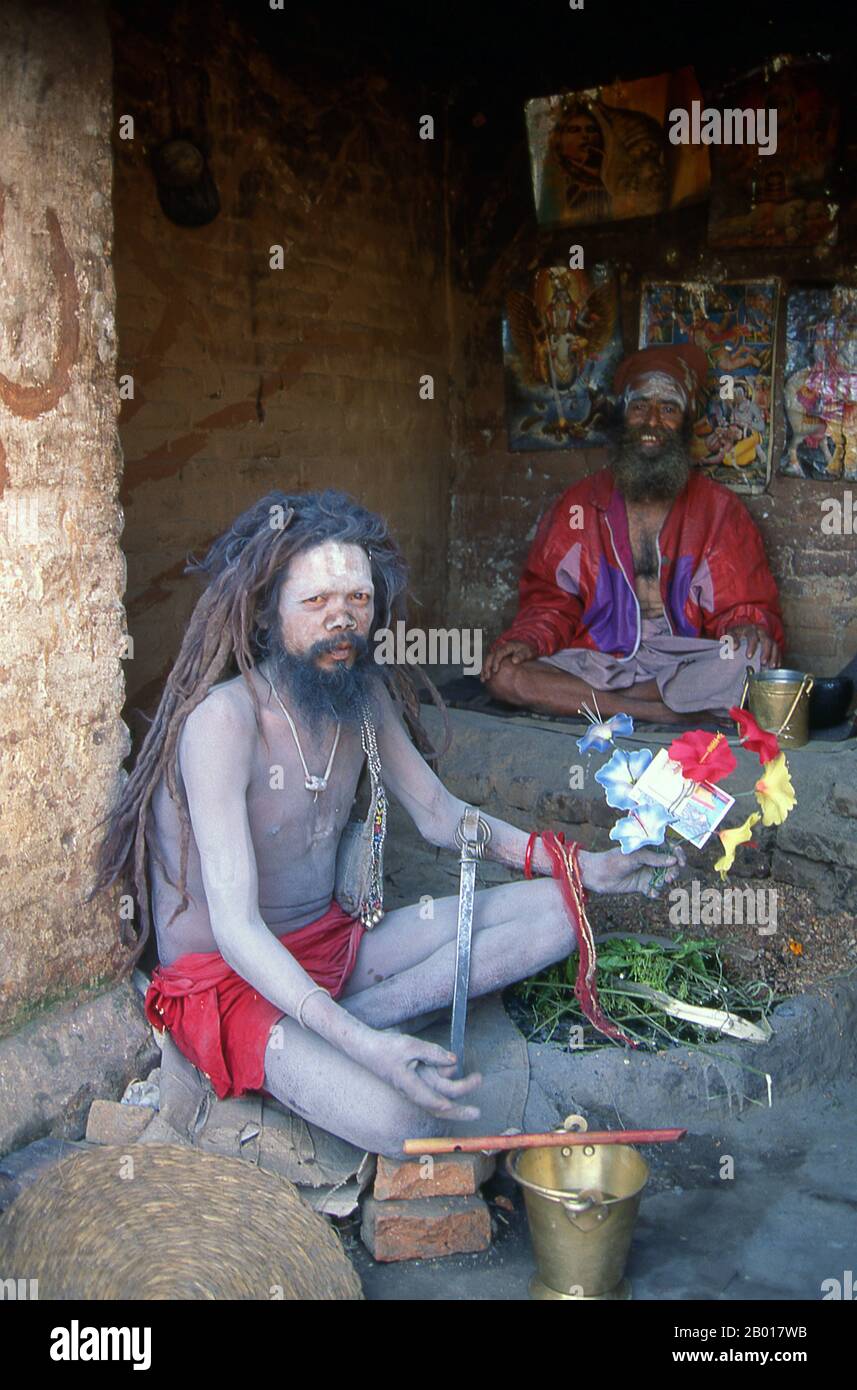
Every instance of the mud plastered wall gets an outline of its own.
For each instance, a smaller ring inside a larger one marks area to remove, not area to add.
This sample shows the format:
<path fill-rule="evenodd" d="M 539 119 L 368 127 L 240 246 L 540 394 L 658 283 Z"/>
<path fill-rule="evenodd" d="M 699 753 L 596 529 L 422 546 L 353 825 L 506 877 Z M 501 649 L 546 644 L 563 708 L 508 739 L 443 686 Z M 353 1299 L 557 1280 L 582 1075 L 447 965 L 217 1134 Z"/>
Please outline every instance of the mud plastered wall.
<path fill-rule="evenodd" d="M 517 581 L 539 516 L 562 491 L 607 462 L 603 449 L 511 453 L 507 447 L 501 337 L 501 311 L 507 287 L 540 265 L 567 264 L 571 243 L 583 245 L 586 265 L 609 259 L 618 266 L 622 283 L 623 335 L 627 352 L 638 344 L 640 288 L 643 279 L 695 280 L 778 275 L 783 281 L 777 370 L 775 374 L 773 468 L 768 492 L 743 499 L 762 533 L 780 594 L 785 619 L 788 663 L 823 675 L 835 673 L 857 650 L 857 535 L 822 533 L 822 500 L 836 497 L 848 505 L 849 483 L 804 480 L 776 474 L 785 432 L 782 399 L 785 300 L 790 283 L 854 283 L 854 247 L 843 239 L 833 248 L 714 251 L 707 245 L 707 203 L 660 217 L 545 233 L 535 223 L 522 112 L 506 103 L 473 122 L 463 110 L 452 158 L 456 199 L 453 243 L 464 250 L 454 261 L 453 370 L 455 465 L 450 543 L 450 610 L 495 637 L 517 609 Z M 475 233 L 464 242 L 458 230 L 466 225 Z"/>
<path fill-rule="evenodd" d="M 127 670 L 130 706 L 152 709 L 199 589 L 181 574 L 189 551 L 198 553 L 245 507 L 271 489 L 343 488 L 387 516 L 412 567 L 415 621 L 424 626 L 439 615 L 444 588 L 450 459 L 447 438 L 447 355 L 440 141 L 419 140 L 419 97 L 401 93 L 380 73 L 336 81 L 298 49 L 286 72 L 238 24 L 211 5 L 201 25 L 198 6 L 183 5 L 141 29 L 140 18 L 115 20 L 116 111 L 134 115 L 134 139 L 115 141 L 119 371 L 134 378 L 134 398 L 123 403 L 120 426 L 123 447 L 129 628 L 135 645 Z M 208 226 L 178 227 L 162 212 L 151 167 L 152 150 L 179 132 L 203 147 L 219 192 L 221 212 Z M 434 377 L 434 400 L 420 399 L 420 377 Z M 283 246 L 284 268 L 270 269 L 270 247 Z"/>
<path fill-rule="evenodd" d="M 116 420 L 114 294 L 111 266 L 111 57 L 108 31 L 99 7 L 83 4 L 73 9 L 11 3 L 0 12 L 0 515 L 0 771 L 2 906 L 0 937 L 0 1032 L 9 1031 L 33 1010 L 112 975 L 116 967 L 116 901 L 109 896 L 86 907 L 94 824 L 105 814 L 127 746 L 127 733 L 121 721 L 124 564 L 118 542 L 121 519 L 116 500 L 119 466 Z"/>

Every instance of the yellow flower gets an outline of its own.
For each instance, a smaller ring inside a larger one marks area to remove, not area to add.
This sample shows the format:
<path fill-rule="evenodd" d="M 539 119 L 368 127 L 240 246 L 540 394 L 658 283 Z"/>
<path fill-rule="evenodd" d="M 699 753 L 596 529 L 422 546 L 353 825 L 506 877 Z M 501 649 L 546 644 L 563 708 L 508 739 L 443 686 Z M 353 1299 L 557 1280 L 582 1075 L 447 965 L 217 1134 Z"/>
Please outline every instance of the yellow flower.
<path fill-rule="evenodd" d="M 802 956 L 804 952 L 804 949 L 802 944 L 790 938 L 789 941 L 789 948 L 794 955 L 798 956 Z"/>
<path fill-rule="evenodd" d="M 776 758 L 764 765 L 763 775 L 755 785 L 756 798 L 762 809 L 763 825 L 768 826 L 782 824 L 797 801 L 785 759 L 785 754 L 781 752 Z"/>
<path fill-rule="evenodd" d="M 725 880 L 726 872 L 732 867 L 738 845 L 751 839 L 753 826 L 761 819 L 760 812 L 751 814 L 740 827 L 717 832 L 723 845 L 725 853 L 714 864 L 715 870 L 719 871 L 722 879 Z"/>

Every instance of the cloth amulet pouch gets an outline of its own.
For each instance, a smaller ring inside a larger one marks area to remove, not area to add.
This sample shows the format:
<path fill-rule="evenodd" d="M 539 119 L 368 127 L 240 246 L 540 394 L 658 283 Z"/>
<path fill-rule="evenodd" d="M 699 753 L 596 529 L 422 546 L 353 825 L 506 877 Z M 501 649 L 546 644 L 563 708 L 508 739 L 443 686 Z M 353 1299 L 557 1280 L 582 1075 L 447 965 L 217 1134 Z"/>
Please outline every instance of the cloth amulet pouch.
<path fill-rule="evenodd" d="M 345 911 L 359 919 L 368 930 L 373 927 L 383 918 L 383 848 L 386 831 L 387 809 L 386 793 L 381 778 L 381 769 L 374 726 L 368 707 L 364 704 L 362 714 L 361 743 L 367 759 L 371 785 L 370 806 L 365 820 L 348 820 L 342 834 L 336 857 L 334 897 Z"/>

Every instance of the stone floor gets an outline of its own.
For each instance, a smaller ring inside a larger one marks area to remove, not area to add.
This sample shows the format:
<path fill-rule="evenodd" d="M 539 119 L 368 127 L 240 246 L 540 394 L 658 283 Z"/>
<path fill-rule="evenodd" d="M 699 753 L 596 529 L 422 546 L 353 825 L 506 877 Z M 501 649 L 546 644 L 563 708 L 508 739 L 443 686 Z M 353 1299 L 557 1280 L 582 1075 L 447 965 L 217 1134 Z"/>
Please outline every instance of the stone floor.
<path fill-rule="evenodd" d="M 666 1301 L 819 1301 L 830 1291 L 829 1279 L 847 1284 L 849 1270 L 857 1278 L 857 1091 L 850 1080 L 764 1105 L 752 1103 L 739 1114 L 696 1119 L 681 1143 L 641 1149 L 652 1170 L 643 1198 L 628 1268 L 634 1299 Z M 524 1301 L 535 1266 L 522 1199 L 513 1181 L 501 1171 L 484 1189 L 491 1207 L 495 1232 L 493 1247 L 484 1254 L 378 1265 L 360 1242 L 355 1219 L 339 1228 L 369 1300 L 406 1301 Z M 0 1162 L 0 1211 L 15 1193 L 2 1190 L 33 1179 L 40 1167 L 88 1145 L 46 1140 Z"/>
<path fill-rule="evenodd" d="M 857 1271 L 857 1095 L 852 1083 L 766 1107 L 753 1106 L 740 1117 L 696 1126 L 680 1144 L 643 1149 L 653 1171 L 642 1202 L 628 1269 L 635 1300 L 721 1300 L 820 1301 L 829 1290 L 824 1280 L 847 1281 L 846 1271 Z M 372 1261 L 353 1232 L 345 1231 L 346 1244 L 370 1300 L 477 1301 L 525 1299 L 535 1266 L 523 1206 L 509 1178 L 495 1179 L 496 1191 L 513 1196 L 514 1212 L 493 1205 L 497 1235 L 489 1253 L 381 1266 Z M 727 1154 L 734 1158 L 734 1178 L 720 1178 Z"/>

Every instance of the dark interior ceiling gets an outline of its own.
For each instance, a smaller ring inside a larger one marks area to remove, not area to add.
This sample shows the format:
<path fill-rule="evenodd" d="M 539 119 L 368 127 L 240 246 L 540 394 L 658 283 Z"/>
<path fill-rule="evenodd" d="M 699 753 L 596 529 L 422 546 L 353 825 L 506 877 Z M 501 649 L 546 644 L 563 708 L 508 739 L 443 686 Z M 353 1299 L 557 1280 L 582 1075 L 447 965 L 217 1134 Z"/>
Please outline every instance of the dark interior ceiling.
<path fill-rule="evenodd" d="M 530 0 L 506 9 L 484 0 L 370 0 L 365 5 L 332 0 L 313 5 L 287 0 L 285 11 L 272 11 L 266 3 L 223 0 L 240 24 L 257 38 L 275 63 L 310 88 L 314 73 L 356 78 L 368 68 L 386 75 L 412 99 L 415 111 L 436 110 L 423 104 L 427 95 L 442 100 L 448 111 L 448 131 L 456 150 L 472 150 L 471 174 L 503 173 L 503 151 L 525 141 L 523 105 L 528 98 L 640 77 L 692 64 L 705 92 L 715 96 L 721 84 L 779 54 L 830 54 L 847 61 L 853 54 L 852 19 L 840 0 L 795 6 L 794 0 L 719 0 L 715 5 L 685 0 L 584 0 L 583 10 L 571 10 L 567 0 Z"/>
<path fill-rule="evenodd" d="M 528 0 L 505 11 L 488 0 L 373 0 L 364 5 L 333 0 L 313 5 L 287 0 L 285 11 L 272 11 L 267 4 L 227 1 L 241 22 L 256 33 L 272 58 L 289 63 L 312 57 L 341 72 L 372 66 L 441 92 L 476 95 L 493 88 L 521 98 L 653 73 L 692 62 L 702 80 L 742 72 L 779 52 L 840 52 L 848 42 L 849 12 L 840 2 L 797 6 L 724 0 L 714 5 L 677 0 L 584 0 L 584 10 L 571 10 L 566 0 Z"/>
<path fill-rule="evenodd" d="M 705 91 L 714 95 L 723 80 L 747 72 L 778 53 L 829 53 L 850 63 L 855 51 L 851 35 L 853 19 L 841 0 L 796 5 L 794 0 L 718 0 L 715 5 L 683 0 L 583 0 L 584 10 L 571 10 L 567 0 L 528 0 L 505 10 L 485 0 L 286 0 L 283 10 L 272 10 L 267 0 L 190 0 L 178 7 L 173 0 L 112 0 L 111 9 L 162 46 L 165 59 L 181 33 L 181 51 L 204 50 L 223 11 L 258 42 L 274 63 L 309 90 L 318 77 L 356 79 L 369 70 L 387 76 L 420 112 L 428 94 L 449 103 L 451 135 L 488 118 L 494 139 L 513 140 L 523 135 L 523 103 L 529 98 L 649 75 L 692 64 Z"/>

